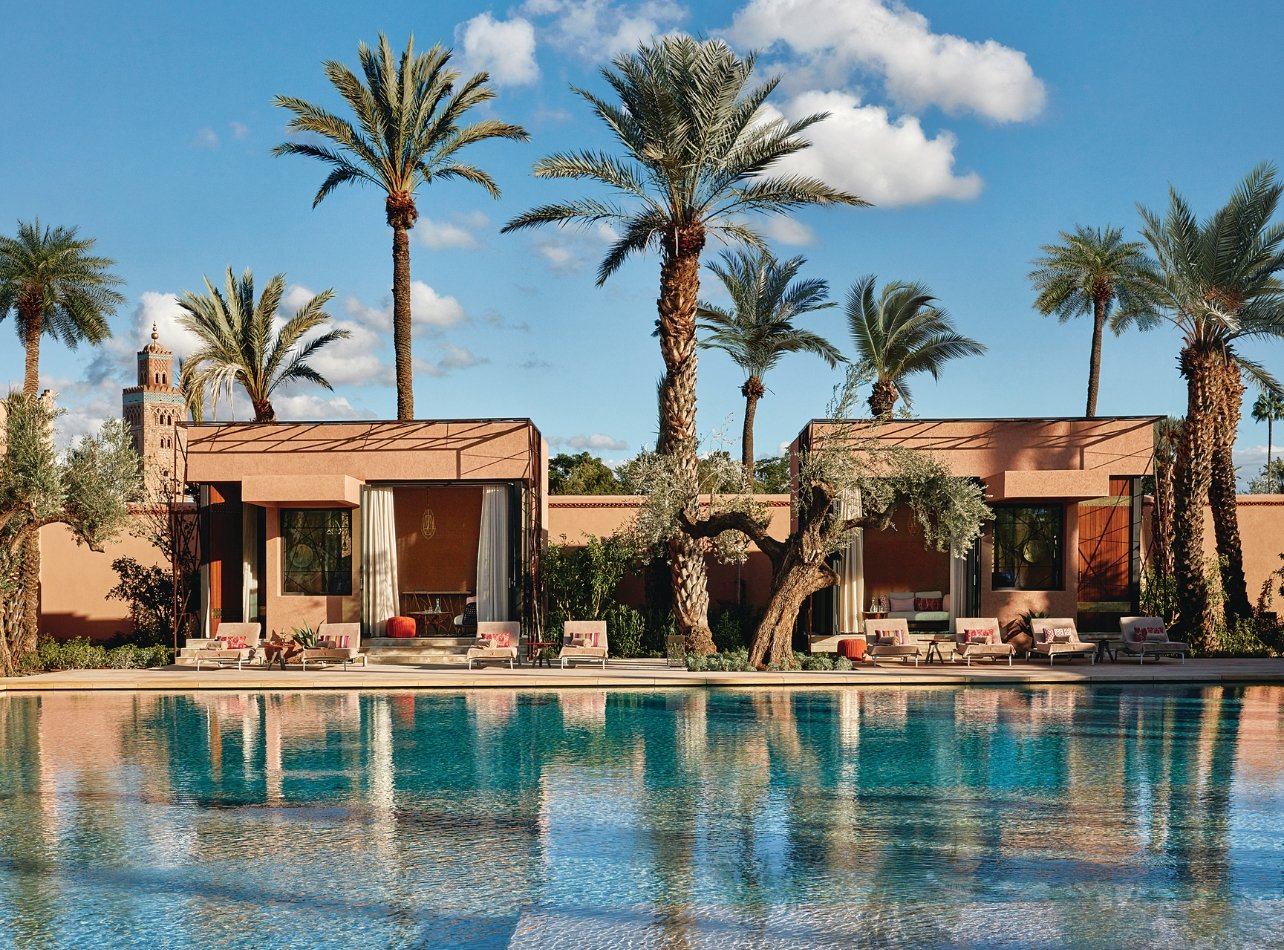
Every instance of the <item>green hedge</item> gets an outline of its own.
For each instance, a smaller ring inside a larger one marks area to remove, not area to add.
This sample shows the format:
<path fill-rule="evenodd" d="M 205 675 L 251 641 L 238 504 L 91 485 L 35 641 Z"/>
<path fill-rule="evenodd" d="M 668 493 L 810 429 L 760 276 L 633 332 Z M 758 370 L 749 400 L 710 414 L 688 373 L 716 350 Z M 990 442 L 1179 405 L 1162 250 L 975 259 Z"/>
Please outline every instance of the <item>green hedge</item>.
<path fill-rule="evenodd" d="M 144 646 L 128 643 L 108 648 L 81 637 L 61 642 L 45 635 L 39 639 L 36 652 L 25 659 L 21 670 L 30 673 L 76 669 L 137 669 L 168 665 L 173 661 L 173 649 L 163 645 Z"/>

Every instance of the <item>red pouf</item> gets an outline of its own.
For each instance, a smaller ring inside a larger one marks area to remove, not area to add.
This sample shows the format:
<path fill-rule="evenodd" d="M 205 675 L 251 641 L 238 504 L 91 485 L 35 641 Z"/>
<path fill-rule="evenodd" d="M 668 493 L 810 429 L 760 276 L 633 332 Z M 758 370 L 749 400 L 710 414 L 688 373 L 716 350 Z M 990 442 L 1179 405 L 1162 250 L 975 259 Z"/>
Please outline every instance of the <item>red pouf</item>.
<path fill-rule="evenodd" d="M 394 638 L 415 638 L 417 627 L 414 618 L 402 616 L 393 616 L 387 622 L 387 636 Z"/>
<path fill-rule="evenodd" d="M 867 643 L 866 639 L 862 637 L 860 638 L 840 639 L 837 645 L 837 651 L 839 655 L 844 656 L 851 660 L 861 660 L 865 657 Z"/>

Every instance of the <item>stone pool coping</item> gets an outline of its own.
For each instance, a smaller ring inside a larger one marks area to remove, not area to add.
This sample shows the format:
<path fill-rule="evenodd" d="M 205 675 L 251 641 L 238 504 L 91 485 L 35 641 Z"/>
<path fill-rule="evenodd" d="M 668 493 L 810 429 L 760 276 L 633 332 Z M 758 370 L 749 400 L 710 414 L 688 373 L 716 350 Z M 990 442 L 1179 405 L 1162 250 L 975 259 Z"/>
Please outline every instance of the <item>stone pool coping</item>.
<path fill-rule="evenodd" d="M 666 667 L 661 660 L 620 660 L 608 662 L 607 668 L 544 669 L 491 667 L 470 671 L 456 667 L 378 665 L 367 669 L 277 670 L 200 669 L 173 666 L 144 670 L 92 670 L 66 671 L 0 679 L 0 692 L 123 690 L 137 691 L 370 689 L 409 690 L 494 688 L 513 689 L 607 688 L 612 689 L 878 686 L 896 686 L 1157 684 L 1284 684 L 1284 659 L 1211 659 L 1138 663 L 1129 660 L 1092 666 L 1079 662 L 1049 668 L 1046 663 L 989 664 L 972 666 L 906 666 L 895 662 L 851 672 L 697 673 Z"/>

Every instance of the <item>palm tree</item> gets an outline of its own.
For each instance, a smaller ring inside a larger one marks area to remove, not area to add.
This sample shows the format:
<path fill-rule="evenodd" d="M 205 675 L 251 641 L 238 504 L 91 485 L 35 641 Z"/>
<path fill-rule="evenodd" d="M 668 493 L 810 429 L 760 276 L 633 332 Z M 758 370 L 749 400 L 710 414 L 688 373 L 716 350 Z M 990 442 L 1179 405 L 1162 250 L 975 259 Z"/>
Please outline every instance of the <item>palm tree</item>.
<path fill-rule="evenodd" d="M 34 397 L 38 393 L 40 342 L 46 334 L 74 349 L 83 340 L 97 344 L 111 335 L 107 321 L 124 299 L 114 288 L 123 282 L 109 270 L 116 263 L 110 259 L 89 254 L 96 240 L 76 238 L 77 228 L 42 228 L 38 219 L 30 223 L 19 222 L 17 237 L 0 236 L 0 321 L 14 310 L 17 332 L 25 350 L 24 396 Z"/>
<path fill-rule="evenodd" d="M 660 251 L 659 335 L 666 376 L 660 395 L 660 445 L 677 458 L 684 478 L 696 485 L 696 322 L 701 254 L 710 235 L 760 248 L 764 241 L 744 220 L 747 212 L 784 213 L 801 206 L 867 203 L 807 176 L 769 173 L 776 162 L 809 146 L 800 134 L 825 116 L 813 114 L 793 122 L 763 120 L 759 109 L 780 81 L 774 77 L 757 86 L 749 85 L 756 57 L 739 58 L 724 42 L 671 35 L 640 46 L 635 53 L 618 56 L 601 74 L 618 99 L 618 104 L 577 89 L 619 142 L 621 155 L 586 150 L 546 156 L 534 166 L 537 177 L 595 182 L 613 191 L 622 203 L 588 197 L 539 206 L 507 222 L 504 232 L 549 224 L 613 224 L 619 236 L 599 265 L 596 282 L 601 286 L 631 255 L 651 249 Z M 708 600 L 701 542 L 679 533 L 669 544 L 677 623 L 693 651 L 713 652 L 707 618 Z"/>
<path fill-rule="evenodd" d="M 274 149 L 275 155 L 301 155 L 317 159 L 332 167 L 312 202 L 314 208 L 341 183 L 368 182 L 386 193 L 385 214 L 393 233 L 393 322 L 398 420 L 414 418 L 411 339 L 409 232 L 418 217 L 415 190 L 438 179 L 462 179 L 481 186 L 495 199 L 501 192 L 489 174 L 476 166 L 458 161 L 459 153 L 468 146 L 494 137 L 525 141 L 528 133 L 519 126 L 488 118 L 468 125 L 461 124 L 467 112 L 495 98 L 486 72 L 479 72 L 460 84 L 459 73 L 449 66 L 452 51 L 435 44 L 427 53 L 415 54 L 413 36 L 396 62 L 385 35 L 380 34 L 377 52 L 360 42 L 358 50 L 364 81 L 340 62 L 325 61 L 325 74 L 350 107 L 358 126 L 308 101 L 279 95 L 273 102 L 295 114 L 286 126 L 291 131 L 324 137 L 334 146 L 302 141 L 285 142 Z"/>
<path fill-rule="evenodd" d="M 906 377 L 925 372 L 939 380 L 940 370 L 949 359 L 982 354 L 987 350 L 983 344 L 957 333 L 949 314 L 934 304 L 935 299 L 921 283 L 893 282 L 886 284 L 879 296 L 875 296 L 875 276 L 871 274 L 857 281 L 850 290 L 845 307 L 849 328 L 856 350 L 858 367 L 873 376 L 872 391 L 868 401 L 873 416 L 880 419 L 889 416 L 898 400 L 912 401 Z"/>
<path fill-rule="evenodd" d="M 204 296 L 185 292 L 179 303 L 184 313 L 177 322 L 196 335 L 201 345 L 182 365 L 180 385 L 185 393 L 197 395 L 194 405 L 203 407 L 205 392 L 210 394 L 212 411 L 216 411 L 220 391 L 230 396 L 233 384 L 240 383 L 252 403 L 256 423 L 274 422 L 276 418 L 270 397 L 282 383 L 303 380 L 331 389 L 329 382 L 307 363 L 309 358 L 326 345 L 351 335 L 347 329 L 328 330 L 305 339 L 308 334 L 325 326 L 331 318 L 323 307 L 334 295 L 329 289 L 313 297 L 275 331 L 274 323 L 285 287 L 285 275 L 274 275 L 255 301 L 253 273 L 247 269 L 238 279 L 228 267 L 224 291 L 215 288 L 206 277 Z"/>
<path fill-rule="evenodd" d="M 1203 508 L 1206 501 L 1211 506 L 1219 556 L 1224 564 L 1222 575 L 1227 625 L 1250 613 L 1237 518 L 1232 448 L 1239 420 L 1244 371 L 1261 387 L 1278 391 L 1280 386 L 1264 368 L 1235 352 L 1239 340 L 1284 337 L 1284 290 L 1277 275 L 1284 266 L 1284 226 L 1270 224 L 1282 194 L 1273 167 L 1263 164 L 1251 171 L 1225 205 L 1201 224 L 1182 197 L 1172 189 L 1164 218 L 1142 207 L 1143 234 L 1157 258 L 1160 276 L 1156 287 L 1165 317 L 1182 335 L 1179 369 L 1188 386 L 1187 413 L 1174 469 L 1174 559 L 1181 626 L 1201 650 L 1216 649 L 1215 620 L 1203 563 Z"/>
<path fill-rule="evenodd" d="M 1074 233 L 1061 232 L 1061 243 L 1041 246 L 1044 256 L 1032 261 L 1036 268 L 1028 276 L 1038 294 L 1035 306 L 1044 316 L 1056 315 L 1062 322 L 1089 313 L 1094 321 L 1090 356 L 1086 416 L 1095 418 L 1100 372 L 1103 331 L 1109 320 L 1110 329 L 1117 334 L 1131 322 L 1152 323 L 1157 317 L 1152 289 L 1155 282 L 1152 262 L 1146 257 L 1142 242 L 1124 241 L 1121 228 L 1095 229 L 1078 225 Z"/>
<path fill-rule="evenodd" d="M 1273 421 L 1284 421 L 1284 397 L 1275 392 L 1263 391 L 1256 399 L 1251 410 L 1251 416 L 1255 422 L 1266 422 L 1268 429 L 1268 446 L 1267 459 L 1265 471 L 1270 473 L 1273 445 Z"/>
<path fill-rule="evenodd" d="M 0 236 L 0 321 L 14 310 L 17 333 L 25 349 L 24 396 L 33 399 L 38 396 L 40 345 L 45 334 L 75 349 L 81 340 L 97 344 L 111 335 L 108 319 L 125 299 L 114 288 L 123 282 L 109 270 L 116 263 L 108 258 L 91 254 L 95 239 L 77 239 L 77 228 L 42 228 L 38 219 L 32 222 L 18 222 L 17 237 Z M 38 538 L 32 537 L 24 548 L 22 567 L 24 640 L 35 645 L 39 616 L 40 549 Z"/>
<path fill-rule="evenodd" d="M 721 280 L 731 298 L 730 310 L 703 301 L 698 311 L 701 329 L 708 331 L 700 346 L 724 350 L 747 375 L 741 391 L 746 401 L 742 440 L 742 460 L 747 488 L 753 491 L 754 467 L 754 420 L 757 403 L 766 392 L 761 378 L 788 352 L 807 352 L 822 357 L 832 369 L 844 358 L 834 346 L 815 333 L 793 326 L 795 316 L 833 306 L 826 298 L 829 285 L 823 280 L 794 281 L 806 258 L 797 256 L 781 264 L 768 250 L 724 252 L 721 263 L 711 263 L 708 268 Z"/>

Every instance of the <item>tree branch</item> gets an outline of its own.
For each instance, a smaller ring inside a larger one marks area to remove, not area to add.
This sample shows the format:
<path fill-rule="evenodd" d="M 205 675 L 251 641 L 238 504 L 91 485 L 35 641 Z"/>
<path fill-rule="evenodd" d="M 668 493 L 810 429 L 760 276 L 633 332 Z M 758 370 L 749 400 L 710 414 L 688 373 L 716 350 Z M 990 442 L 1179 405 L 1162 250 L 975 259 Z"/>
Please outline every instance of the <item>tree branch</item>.
<path fill-rule="evenodd" d="M 684 509 L 678 514 L 679 525 L 688 536 L 695 538 L 712 538 L 728 530 L 739 531 L 747 536 L 767 555 L 774 565 L 778 565 L 786 550 L 786 544 L 767 534 L 765 527 L 745 512 L 733 511 L 711 514 L 698 520 L 692 518 L 689 512 Z"/>

